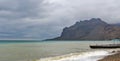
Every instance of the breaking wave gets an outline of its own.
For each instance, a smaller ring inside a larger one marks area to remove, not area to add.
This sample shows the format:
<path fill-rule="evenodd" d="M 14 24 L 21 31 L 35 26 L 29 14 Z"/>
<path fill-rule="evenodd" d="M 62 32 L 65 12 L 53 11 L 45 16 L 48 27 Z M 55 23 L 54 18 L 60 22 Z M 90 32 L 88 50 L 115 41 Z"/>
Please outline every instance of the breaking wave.
<path fill-rule="evenodd" d="M 66 55 L 54 57 L 44 58 L 42 58 L 36 61 L 97 61 L 105 57 L 106 56 L 111 54 L 111 52 L 109 51 L 92 51 L 94 52 L 90 52 L 78 53 L 73 53 Z"/>

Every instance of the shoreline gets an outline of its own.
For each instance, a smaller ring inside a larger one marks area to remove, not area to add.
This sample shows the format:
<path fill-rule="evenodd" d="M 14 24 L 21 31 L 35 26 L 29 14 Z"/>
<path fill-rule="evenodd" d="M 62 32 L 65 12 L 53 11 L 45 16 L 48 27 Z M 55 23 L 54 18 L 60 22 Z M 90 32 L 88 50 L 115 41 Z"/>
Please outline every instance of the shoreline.
<path fill-rule="evenodd" d="M 118 51 L 113 51 L 111 52 L 115 54 L 109 55 L 107 56 L 102 59 L 98 60 L 99 61 L 120 61 L 120 50 L 116 50 Z"/>
<path fill-rule="evenodd" d="M 111 51 L 113 52 L 109 51 L 110 52 L 102 50 L 100 51 L 92 51 L 80 53 L 73 53 L 65 55 L 53 57 L 43 58 L 41 58 L 38 60 L 35 61 L 72 61 L 70 60 L 75 61 L 83 61 L 81 60 L 86 61 L 87 59 L 87 61 L 91 60 L 89 61 L 97 61 L 105 57 L 106 56 L 110 55 L 111 52 L 111 54 L 116 52 Z M 95 56 L 96 56 L 96 57 L 95 58 Z"/>

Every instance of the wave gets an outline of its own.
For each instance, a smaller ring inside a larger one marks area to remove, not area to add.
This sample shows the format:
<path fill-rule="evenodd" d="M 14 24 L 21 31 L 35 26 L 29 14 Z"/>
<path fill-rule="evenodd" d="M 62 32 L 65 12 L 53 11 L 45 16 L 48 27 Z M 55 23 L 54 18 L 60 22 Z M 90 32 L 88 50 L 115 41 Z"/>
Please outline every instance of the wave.
<path fill-rule="evenodd" d="M 73 53 L 66 55 L 54 57 L 44 58 L 42 58 L 36 61 L 97 61 L 105 57 L 106 56 L 111 54 L 111 52 L 109 51 L 104 51 L 100 50 L 102 51 L 94 51 L 90 52 L 78 53 Z"/>

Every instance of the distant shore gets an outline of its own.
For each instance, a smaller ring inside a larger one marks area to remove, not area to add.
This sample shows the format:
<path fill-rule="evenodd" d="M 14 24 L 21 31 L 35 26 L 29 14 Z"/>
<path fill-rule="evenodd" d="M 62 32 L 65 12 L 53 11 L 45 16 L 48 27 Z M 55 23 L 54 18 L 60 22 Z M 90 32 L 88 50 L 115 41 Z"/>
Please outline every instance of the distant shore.
<path fill-rule="evenodd" d="M 120 61 L 120 50 L 118 51 L 116 52 L 118 53 L 111 55 L 107 56 L 104 58 L 100 60 L 97 61 Z M 117 51 L 113 51 L 113 53 L 115 52 Z"/>

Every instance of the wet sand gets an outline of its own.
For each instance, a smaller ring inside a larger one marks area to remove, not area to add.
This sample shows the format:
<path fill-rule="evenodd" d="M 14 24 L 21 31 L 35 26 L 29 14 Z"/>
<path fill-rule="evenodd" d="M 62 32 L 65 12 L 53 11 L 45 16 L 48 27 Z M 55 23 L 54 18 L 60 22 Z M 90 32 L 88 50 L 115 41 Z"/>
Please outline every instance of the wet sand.
<path fill-rule="evenodd" d="M 98 60 L 101 61 L 120 61 L 120 52 L 115 53 L 117 54 L 110 55 L 106 57 L 104 59 Z"/>

